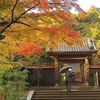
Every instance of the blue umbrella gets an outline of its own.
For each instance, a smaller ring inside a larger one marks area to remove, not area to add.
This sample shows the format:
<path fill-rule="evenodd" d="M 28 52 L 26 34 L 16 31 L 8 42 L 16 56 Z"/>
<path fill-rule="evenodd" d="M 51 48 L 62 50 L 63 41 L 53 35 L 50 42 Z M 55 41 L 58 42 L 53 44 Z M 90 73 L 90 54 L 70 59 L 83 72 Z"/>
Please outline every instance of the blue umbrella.
<path fill-rule="evenodd" d="M 66 70 L 67 72 L 69 68 L 73 69 L 72 68 L 71 66 L 64 66 L 66 67 L 62 67 L 59 71 L 60 74 L 65 73 L 66 73 Z"/>

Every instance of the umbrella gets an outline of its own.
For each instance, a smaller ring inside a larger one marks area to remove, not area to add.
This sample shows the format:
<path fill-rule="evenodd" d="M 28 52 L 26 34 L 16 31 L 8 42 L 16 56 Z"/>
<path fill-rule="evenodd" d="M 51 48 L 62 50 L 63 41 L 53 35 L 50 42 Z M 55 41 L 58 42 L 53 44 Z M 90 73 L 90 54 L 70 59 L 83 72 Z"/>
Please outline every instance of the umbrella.
<path fill-rule="evenodd" d="M 62 67 L 59 71 L 60 74 L 65 73 L 66 73 L 66 72 L 69 68 L 73 69 L 72 68 L 71 66 L 64 66 L 66 67 Z"/>

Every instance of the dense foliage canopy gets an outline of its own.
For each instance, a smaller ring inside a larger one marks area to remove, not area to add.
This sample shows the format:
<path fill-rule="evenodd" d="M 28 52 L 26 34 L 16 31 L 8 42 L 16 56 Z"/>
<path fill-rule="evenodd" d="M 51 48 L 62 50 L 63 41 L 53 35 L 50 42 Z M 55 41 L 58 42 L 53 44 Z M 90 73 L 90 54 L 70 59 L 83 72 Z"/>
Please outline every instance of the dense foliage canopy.
<path fill-rule="evenodd" d="M 86 17 L 84 19 L 80 18 L 78 18 L 78 20 L 80 23 L 79 27 L 83 27 L 79 30 L 81 35 L 81 36 L 85 38 L 90 38 L 94 40 L 99 50 L 100 48 L 100 25 L 99 27 L 100 21 L 100 12 L 99 8 L 94 7 L 96 6 L 91 6 L 91 7 L 87 12 Z"/>
<path fill-rule="evenodd" d="M 18 54 L 22 54 L 29 57 L 32 55 L 42 53 L 41 46 L 44 45 L 50 48 L 54 49 L 58 48 L 56 47 L 63 42 L 70 46 L 74 44 L 81 44 L 80 35 L 66 24 L 65 22 L 70 22 L 76 24 L 78 24 L 74 17 L 70 12 L 70 10 L 73 6 L 74 7 L 80 12 L 81 11 L 83 11 L 76 2 L 78 1 L 76 0 L 8 0 L 2 0 L 0 3 L 0 15 L 1 13 L 0 20 L 0 33 L 1 37 L 0 46 L 0 54 L 11 59 L 12 59 Z"/>

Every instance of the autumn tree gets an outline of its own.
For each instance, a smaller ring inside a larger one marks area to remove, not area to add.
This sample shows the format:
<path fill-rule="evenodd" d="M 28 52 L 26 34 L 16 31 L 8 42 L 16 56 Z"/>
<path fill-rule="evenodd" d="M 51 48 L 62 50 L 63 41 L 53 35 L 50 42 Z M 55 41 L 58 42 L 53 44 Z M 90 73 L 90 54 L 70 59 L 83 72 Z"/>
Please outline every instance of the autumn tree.
<path fill-rule="evenodd" d="M 8 66 L 9 64 L 8 68 L 6 67 L 11 76 L 17 77 L 18 75 L 15 73 L 14 68 L 16 64 L 15 61 L 16 56 L 21 54 L 27 57 L 37 54 L 42 53 L 41 46 L 44 45 L 53 49 L 56 49 L 58 45 L 64 42 L 68 45 L 70 46 L 74 44 L 81 44 L 81 42 L 79 38 L 80 37 L 78 33 L 74 31 L 75 30 L 71 28 L 64 22 L 66 21 L 77 24 L 77 22 L 72 15 L 69 10 L 73 7 L 75 7 L 79 12 L 82 11 L 82 10 L 76 2 L 78 0 L 0 0 L 0 54 L 1 56 L 7 64 Z M 1 64 L 0 69 L 2 72 L 5 66 L 5 63 L 3 63 L 2 59 L 1 59 L 2 65 Z M 9 63 L 14 63 L 14 66 L 10 66 L 12 65 Z M 20 77 L 21 75 L 23 73 L 20 73 Z M 11 86 L 9 83 L 10 82 L 6 82 L 10 85 Z M 13 91 L 10 87 L 12 94 L 12 90 Z M 17 81 L 18 83 L 19 81 L 19 80 Z M 13 93 L 17 93 L 15 92 L 13 92 Z M 9 95 L 8 99 L 10 97 Z M 11 83 L 14 83 L 15 81 L 14 82 Z"/>
<path fill-rule="evenodd" d="M 77 22 L 74 18 L 70 12 L 70 10 L 73 6 L 74 7 L 80 12 L 81 11 L 83 11 L 76 2 L 78 1 L 76 0 L 49 0 L 8 0 L 2 0 L 0 3 L 0 14 L 1 12 L 0 21 L 0 35 L 4 37 L 1 37 L 0 48 L 2 47 L 1 51 L 0 49 L 0 54 L 11 57 L 12 60 L 12 58 L 13 53 L 16 57 L 16 52 L 21 51 L 21 46 L 27 43 L 29 46 L 29 44 L 33 44 L 33 48 L 37 46 L 41 48 L 41 44 L 42 46 L 43 44 L 53 49 L 54 49 L 60 44 L 63 42 L 64 42 L 68 45 L 78 44 L 80 43 L 79 36 L 80 38 L 79 34 L 65 24 L 65 21 L 68 21 L 72 23 L 77 24 Z M 36 50 L 33 51 L 36 52 Z"/>
<path fill-rule="evenodd" d="M 86 18 L 82 21 L 81 19 L 82 24 L 83 22 L 85 26 L 83 30 L 81 30 L 81 35 L 84 37 L 90 38 L 94 39 L 98 48 L 100 48 L 100 30 L 99 32 L 100 28 L 100 25 L 99 27 L 100 21 L 100 13 L 99 8 L 97 8 L 93 6 L 87 11 L 87 15 Z"/>

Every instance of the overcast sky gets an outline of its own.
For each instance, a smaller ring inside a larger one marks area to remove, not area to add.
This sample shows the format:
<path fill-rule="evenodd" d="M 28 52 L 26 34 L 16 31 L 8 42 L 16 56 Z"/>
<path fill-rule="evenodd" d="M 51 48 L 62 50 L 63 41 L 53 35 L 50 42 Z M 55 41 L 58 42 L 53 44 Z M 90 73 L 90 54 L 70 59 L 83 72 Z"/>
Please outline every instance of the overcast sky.
<path fill-rule="evenodd" d="M 86 11 L 90 9 L 89 8 L 93 5 L 96 7 L 100 7 L 100 0 L 78 0 L 78 3 L 82 9 Z"/>
<path fill-rule="evenodd" d="M 84 11 L 86 11 L 90 9 L 90 7 L 94 5 L 95 7 L 99 7 L 100 9 L 100 0 L 78 0 L 78 2 L 77 2 Z M 76 11 L 72 10 L 73 13 Z"/>

